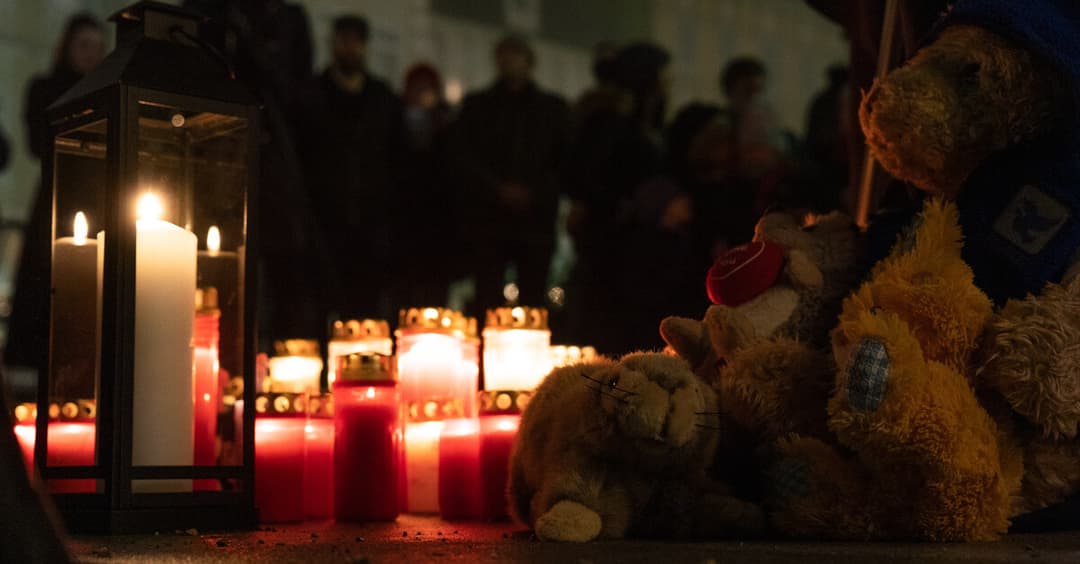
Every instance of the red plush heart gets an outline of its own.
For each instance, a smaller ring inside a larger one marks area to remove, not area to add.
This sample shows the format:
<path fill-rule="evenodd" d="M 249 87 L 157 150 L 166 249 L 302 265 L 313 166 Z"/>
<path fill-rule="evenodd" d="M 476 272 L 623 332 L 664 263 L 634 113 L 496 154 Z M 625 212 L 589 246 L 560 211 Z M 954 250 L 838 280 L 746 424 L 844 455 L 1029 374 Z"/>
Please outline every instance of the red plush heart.
<path fill-rule="evenodd" d="M 715 304 L 737 306 L 754 298 L 772 286 L 776 281 L 783 267 L 784 261 L 783 249 L 780 245 L 763 241 L 757 241 L 733 248 L 719 257 L 708 271 L 706 286 L 709 299 Z"/>

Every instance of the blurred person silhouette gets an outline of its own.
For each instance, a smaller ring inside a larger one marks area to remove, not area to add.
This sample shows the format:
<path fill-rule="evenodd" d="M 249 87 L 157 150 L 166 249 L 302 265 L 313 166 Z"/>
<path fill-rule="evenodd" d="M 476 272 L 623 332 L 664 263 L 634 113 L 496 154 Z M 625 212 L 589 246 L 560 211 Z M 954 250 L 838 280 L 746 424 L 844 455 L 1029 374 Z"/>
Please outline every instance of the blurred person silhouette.
<path fill-rule="evenodd" d="M 336 279 L 340 287 L 349 289 L 337 297 L 337 303 L 324 304 L 330 316 L 387 318 L 392 314 L 389 295 L 391 271 L 391 206 L 399 162 L 403 119 L 400 102 L 389 86 L 370 72 L 367 66 L 367 52 L 370 36 L 369 22 L 363 17 L 347 15 L 334 20 L 331 41 L 332 61 L 323 73 L 308 83 L 300 94 L 294 115 L 297 146 L 307 188 L 320 231 L 331 255 L 334 271 L 324 274 Z"/>
<path fill-rule="evenodd" d="M 10 158 L 10 145 L 5 132 L 0 127 L 0 172 L 3 172 L 8 166 Z"/>
<path fill-rule="evenodd" d="M 325 275 L 333 270 L 333 261 L 320 232 L 310 199 L 305 189 L 290 117 L 301 89 L 312 77 L 313 47 L 307 12 L 301 3 L 282 0 L 185 0 L 184 7 L 207 17 L 199 32 L 226 54 L 238 80 L 253 92 L 261 103 L 263 132 L 259 163 L 258 266 L 259 350 L 271 350 L 273 340 L 292 338 L 321 338 L 327 333 L 326 304 L 342 293 L 336 279 Z"/>
<path fill-rule="evenodd" d="M 842 195 L 848 184 L 848 145 L 846 140 L 850 134 L 847 130 L 854 122 L 845 110 L 850 100 L 851 91 L 848 81 L 848 68 L 844 65 L 833 65 L 826 70 L 827 86 L 815 96 L 807 112 L 806 123 L 805 155 L 812 174 L 821 187 L 821 205 L 836 209 L 842 205 Z"/>
<path fill-rule="evenodd" d="M 8 328 L 8 338 L 4 353 L 5 365 L 36 368 L 41 374 L 47 367 L 48 316 L 50 293 L 52 192 L 43 186 L 52 184 L 40 183 L 27 224 L 15 287 L 15 293 Z M 34 77 L 29 86 L 24 107 L 24 117 L 30 153 L 40 160 L 50 142 L 45 109 L 99 64 L 105 56 L 105 38 L 102 24 L 92 15 L 81 13 L 68 19 L 54 54 L 52 68 L 47 75 Z M 58 217 L 70 217 L 78 203 L 72 200 L 73 210 L 58 210 Z"/>
<path fill-rule="evenodd" d="M 566 186 L 573 205 L 568 224 L 578 257 L 566 294 L 571 339 L 592 342 L 604 354 L 616 354 L 644 346 L 655 346 L 655 326 L 645 329 L 660 307 L 666 307 L 665 289 L 671 287 L 667 259 L 679 260 L 672 251 L 672 241 L 690 220 L 686 199 L 666 176 L 661 130 L 670 82 L 668 71 L 670 56 L 665 50 L 648 43 L 635 43 L 620 50 L 614 61 L 612 83 L 620 93 L 610 104 L 596 107 L 582 117 L 575 134 L 565 172 Z"/>
<path fill-rule="evenodd" d="M 403 155 L 398 189 L 395 193 L 393 228 L 395 279 L 393 296 L 395 305 L 445 305 L 450 280 L 464 274 L 452 259 L 457 241 L 455 218 L 449 211 L 453 205 L 452 187 L 444 180 L 446 137 L 451 111 L 444 94 L 442 77 L 435 67 L 426 63 L 418 63 L 409 68 L 405 74 L 402 91 L 403 115 Z"/>
<path fill-rule="evenodd" d="M 463 102 L 453 133 L 453 162 L 460 193 L 458 216 L 467 253 L 460 256 L 475 277 L 476 294 L 471 310 L 480 315 L 487 308 L 503 305 L 507 266 L 513 264 L 517 272 L 518 302 L 529 305 L 544 305 L 548 273 L 555 244 L 555 224 L 560 188 L 559 174 L 564 162 L 571 126 L 570 109 L 560 97 L 543 90 L 534 82 L 535 52 L 521 36 L 508 35 L 495 44 L 494 54 L 497 76 L 494 84 L 483 90 L 469 94 Z"/>
<path fill-rule="evenodd" d="M 593 57 L 591 70 L 595 83 L 578 98 L 574 105 L 575 119 L 578 124 L 588 115 L 595 111 L 601 111 L 619 103 L 623 95 L 623 91 L 615 84 L 616 59 L 619 51 L 618 43 L 608 40 L 604 40 L 596 44 L 593 49 Z"/>

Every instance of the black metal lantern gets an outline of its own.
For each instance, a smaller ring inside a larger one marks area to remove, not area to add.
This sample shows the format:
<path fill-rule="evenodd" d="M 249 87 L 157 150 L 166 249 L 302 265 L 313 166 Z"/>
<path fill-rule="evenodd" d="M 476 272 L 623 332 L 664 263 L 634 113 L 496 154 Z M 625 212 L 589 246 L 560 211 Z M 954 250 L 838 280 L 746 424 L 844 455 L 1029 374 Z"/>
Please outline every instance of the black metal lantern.
<path fill-rule="evenodd" d="M 141 1 L 111 17 L 117 26 L 117 49 L 47 110 L 53 142 L 43 162 L 45 179 L 51 179 L 53 194 L 52 284 L 48 373 L 39 383 L 34 463 L 51 490 L 70 530 L 103 532 L 252 527 L 256 521 L 253 490 L 254 410 L 245 410 L 240 429 L 217 429 L 218 421 L 226 422 L 223 388 L 240 376 L 246 405 L 254 403 L 254 197 L 257 169 L 258 111 L 254 99 L 234 80 L 219 52 L 199 38 L 200 18 L 172 6 Z M 70 456 L 64 434 L 75 423 L 92 426 L 80 441 L 79 456 Z M 50 406 L 84 406 L 73 419 L 50 413 Z M 242 455 L 222 458 L 222 439 L 242 446 Z"/>

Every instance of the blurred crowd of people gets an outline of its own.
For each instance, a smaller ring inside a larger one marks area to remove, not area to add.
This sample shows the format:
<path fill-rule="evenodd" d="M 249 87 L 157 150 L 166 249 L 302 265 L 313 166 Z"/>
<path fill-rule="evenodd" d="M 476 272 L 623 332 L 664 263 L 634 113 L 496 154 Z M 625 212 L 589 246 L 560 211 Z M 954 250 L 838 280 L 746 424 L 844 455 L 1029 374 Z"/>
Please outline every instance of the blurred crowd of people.
<path fill-rule="evenodd" d="M 670 54 L 653 43 L 599 44 L 594 52 L 594 86 L 570 103 L 535 82 L 536 53 L 522 36 L 507 35 L 494 46 L 495 81 L 452 107 L 445 97 L 443 79 L 435 66 L 420 62 L 407 69 L 399 91 L 369 70 L 366 55 L 372 32 L 364 17 L 342 15 L 332 24 L 330 65 L 315 73 L 310 28 L 302 7 L 281 1 L 220 3 L 209 0 L 188 0 L 185 5 L 212 18 L 208 33 L 225 48 L 239 75 L 262 101 L 267 131 L 260 168 L 261 313 L 267 338 L 322 337 L 334 317 L 389 317 L 401 306 L 445 304 L 450 283 L 471 277 L 476 285 L 471 314 L 514 300 L 525 305 L 549 305 L 559 340 L 593 344 L 606 354 L 659 346 L 657 323 L 665 315 L 699 316 L 705 307 L 704 273 L 718 253 L 750 240 L 758 216 L 780 207 L 800 214 L 839 208 L 849 172 L 841 133 L 848 96 L 844 68 L 829 69 L 829 86 L 812 105 L 804 140 L 781 127 L 766 100 L 769 73 L 761 61 L 746 56 L 729 61 L 717 76 L 725 106 L 694 103 L 673 112 L 667 107 L 672 78 Z M 76 16 L 65 30 L 51 73 L 35 80 L 29 88 L 25 119 L 32 151 L 39 156 L 45 133 L 43 109 L 103 58 L 103 26 L 89 16 Z M 29 321 L 18 319 L 47 301 L 49 194 L 41 193 L 30 224 L 10 334 L 14 346 Z M 559 224 L 571 235 L 576 260 L 567 280 L 553 281 L 550 275 Z"/>

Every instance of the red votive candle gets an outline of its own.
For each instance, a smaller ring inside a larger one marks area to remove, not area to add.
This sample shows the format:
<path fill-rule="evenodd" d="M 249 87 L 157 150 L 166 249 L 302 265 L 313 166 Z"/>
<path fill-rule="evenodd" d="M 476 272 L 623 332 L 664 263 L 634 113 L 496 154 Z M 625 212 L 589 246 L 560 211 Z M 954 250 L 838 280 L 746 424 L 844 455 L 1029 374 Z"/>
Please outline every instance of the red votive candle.
<path fill-rule="evenodd" d="M 213 288 L 196 290 L 196 312 L 193 336 L 194 346 L 195 408 L 194 427 L 194 465 L 199 466 L 217 466 L 217 421 L 219 410 L 219 324 L 221 313 L 217 306 L 217 291 Z M 194 490 L 221 490 L 221 485 L 218 480 L 210 479 L 196 479 L 193 483 Z"/>
<path fill-rule="evenodd" d="M 479 463 L 480 471 L 480 517 L 484 519 L 500 519 L 508 517 L 507 491 L 509 475 L 509 460 L 520 421 L 520 415 L 489 415 L 480 417 Z"/>
<path fill-rule="evenodd" d="M 390 357 L 375 353 L 355 353 L 339 357 L 336 380 L 333 387 L 335 424 L 334 457 L 334 516 L 337 521 L 387 521 L 396 519 L 400 511 L 401 464 L 403 459 L 401 411 L 398 391 Z"/>
<path fill-rule="evenodd" d="M 482 514 L 480 455 L 480 424 L 478 419 L 472 418 L 448 420 L 443 428 L 439 443 L 439 463 L 438 500 L 441 518 L 452 520 L 480 518 Z"/>
<path fill-rule="evenodd" d="M 255 444 L 255 488 L 256 503 L 261 521 L 267 523 L 303 521 L 305 515 L 304 498 L 305 441 L 306 413 L 306 394 L 288 393 L 258 394 L 256 401 Z"/>
<path fill-rule="evenodd" d="M 334 428 L 332 396 L 328 394 L 309 397 L 308 421 L 306 427 L 305 479 L 304 494 L 305 514 L 308 519 L 320 519 L 333 516 L 334 454 Z"/>
<path fill-rule="evenodd" d="M 47 466 L 91 466 L 95 464 L 95 446 L 96 424 L 91 414 L 94 409 L 92 399 L 53 404 L 48 425 Z M 28 473 L 33 473 L 36 438 L 36 406 L 32 404 L 20 404 L 16 409 L 16 423 L 14 430 Z M 92 479 L 50 479 L 47 484 L 50 493 L 96 493 L 96 481 Z"/>

